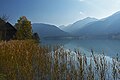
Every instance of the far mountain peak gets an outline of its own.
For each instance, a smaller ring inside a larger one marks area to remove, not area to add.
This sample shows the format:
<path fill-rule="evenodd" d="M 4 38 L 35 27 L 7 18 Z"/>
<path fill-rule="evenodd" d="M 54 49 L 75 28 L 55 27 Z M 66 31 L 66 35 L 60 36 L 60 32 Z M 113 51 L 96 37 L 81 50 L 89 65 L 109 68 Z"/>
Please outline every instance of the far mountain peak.
<path fill-rule="evenodd" d="M 93 19 L 98 20 L 98 19 L 91 17 L 87 17 L 82 20 L 86 20 Z"/>
<path fill-rule="evenodd" d="M 99 19 L 88 17 L 85 18 L 81 20 L 77 21 L 74 23 L 70 25 L 65 27 L 61 27 L 61 29 L 67 32 L 73 32 L 83 27 L 87 24 L 91 22 L 97 21 Z"/>

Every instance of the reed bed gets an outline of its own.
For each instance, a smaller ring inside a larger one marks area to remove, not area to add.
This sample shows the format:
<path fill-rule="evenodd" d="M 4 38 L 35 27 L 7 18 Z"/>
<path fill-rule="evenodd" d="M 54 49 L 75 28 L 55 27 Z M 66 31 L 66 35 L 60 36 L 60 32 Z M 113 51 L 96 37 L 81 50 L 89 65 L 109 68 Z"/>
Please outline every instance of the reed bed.
<path fill-rule="evenodd" d="M 0 42 L 0 80 L 120 80 L 120 62 L 118 57 L 108 60 L 108 58 L 106 56 L 102 55 L 94 55 L 94 53 L 92 49 L 91 51 L 91 56 L 89 57 L 86 56 L 81 54 L 80 51 L 74 51 L 66 50 L 63 48 L 59 46 L 49 47 L 51 46 L 42 47 L 34 41 L 32 40 L 10 40 L 12 41 L 4 42 L 6 41 Z"/>

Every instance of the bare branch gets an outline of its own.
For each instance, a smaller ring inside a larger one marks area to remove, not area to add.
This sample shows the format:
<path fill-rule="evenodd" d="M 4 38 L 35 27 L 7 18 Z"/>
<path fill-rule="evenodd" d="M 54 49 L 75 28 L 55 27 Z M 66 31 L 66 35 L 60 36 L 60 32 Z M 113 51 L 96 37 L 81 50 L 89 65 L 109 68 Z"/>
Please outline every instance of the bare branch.
<path fill-rule="evenodd" d="M 0 18 L 6 22 L 8 21 L 9 17 L 7 15 L 3 14 L 4 15 L 0 16 Z"/>

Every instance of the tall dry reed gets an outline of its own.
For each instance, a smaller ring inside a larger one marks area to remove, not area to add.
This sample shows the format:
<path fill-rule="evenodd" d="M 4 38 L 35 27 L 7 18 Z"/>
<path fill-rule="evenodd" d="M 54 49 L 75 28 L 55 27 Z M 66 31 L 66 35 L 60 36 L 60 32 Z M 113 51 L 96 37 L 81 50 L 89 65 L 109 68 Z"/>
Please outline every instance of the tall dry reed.
<path fill-rule="evenodd" d="M 5 42 L 0 42 L 0 80 L 119 80 L 120 78 L 120 64 L 118 56 L 116 59 L 112 59 L 111 62 L 103 55 L 98 56 L 94 55 L 94 53 L 92 49 L 91 51 L 92 55 L 89 57 L 85 56 L 87 55 L 81 55 L 83 54 L 79 52 L 81 51 L 75 51 L 73 52 L 69 50 L 64 50 L 66 49 L 62 48 L 59 46 L 49 47 L 51 46 L 42 47 L 38 44 L 36 43 L 32 40 L 13 40 L 11 41 Z"/>

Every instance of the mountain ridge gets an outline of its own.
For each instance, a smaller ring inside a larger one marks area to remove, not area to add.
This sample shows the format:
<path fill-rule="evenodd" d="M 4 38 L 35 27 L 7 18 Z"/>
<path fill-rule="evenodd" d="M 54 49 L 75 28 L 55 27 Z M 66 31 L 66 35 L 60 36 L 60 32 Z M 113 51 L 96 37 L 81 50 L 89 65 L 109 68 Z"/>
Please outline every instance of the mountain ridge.
<path fill-rule="evenodd" d="M 91 24 L 87 25 L 86 25 L 81 29 L 80 29 L 75 33 L 79 34 L 77 33 L 81 34 L 82 33 L 87 34 L 85 33 L 92 34 L 99 34 L 97 35 L 103 34 L 101 35 L 106 34 L 113 34 L 114 32 L 118 32 L 119 34 L 120 30 L 120 21 L 119 23 L 120 19 L 120 12 L 116 12 L 118 13 L 115 13 L 112 15 L 103 20 L 104 21 L 99 20 Z"/>
<path fill-rule="evenodd" d="M 34 32 L 38 33 L 40 37 L 55 37 L 68 36 L 69 34 L 68 33 L 63 31 L 57 27 L 57 26 L 43 23 L 34 23 L 32 24 L 33 32 Z"/>
<path fill-rule="evenodd" d="M 58 36 L 58 37 L 62 36 L 66 37 L 64 36 L 73 36 L 71 37 L 78 36 L 95 36 L 99 37 L 100 35 L 100 37 L 105 36 L 112 36 L 117 34 L 118 36 L 120 33 L 120 11 L 118 12 L 117 12 L 110 16 L 99 20 L 95 18 L 88 17 L 81 20 L 77 21 L 74 23 L 67 26 L 61 25 L 63 26 L 59 26 L 59 29 L 57 26 L 43 23 L 34 23 L 33 26 L 34 28 L 34 24 L 41 24 L 38 26 L 42 26 L 37 28 L 41 28 L 40 30 L 36 29 L 33 30 L 36 31 L 40 33 L 40 35 L 45 37 L 47 36 L 51 37 L 54 36 Z M 44 28 L 43 26 L 44 24 Z"/>
<path fill-rule="evenodd" d="M 62 30 L 67 32 L 72 33 L 70 32 L 74 33 L 74 31 L 79 29 L 83 27 L 87 24 L 94 21 L 97 21 L 99 19 L 88 17 L 87 17 L 83 19 L 75 22 L 74 23 L 62 28 Z"/>

